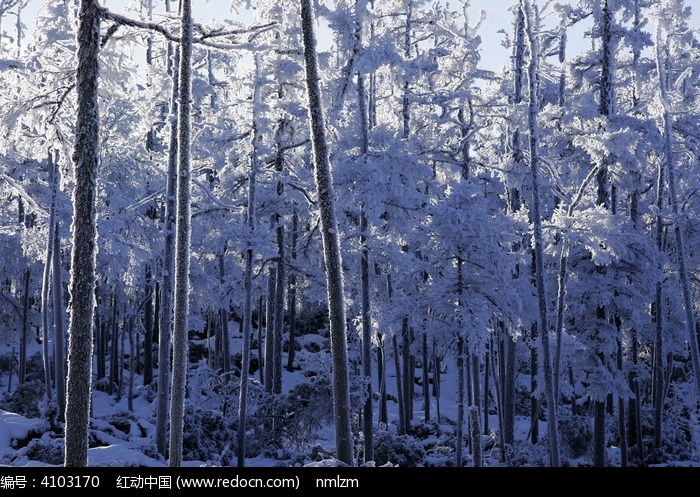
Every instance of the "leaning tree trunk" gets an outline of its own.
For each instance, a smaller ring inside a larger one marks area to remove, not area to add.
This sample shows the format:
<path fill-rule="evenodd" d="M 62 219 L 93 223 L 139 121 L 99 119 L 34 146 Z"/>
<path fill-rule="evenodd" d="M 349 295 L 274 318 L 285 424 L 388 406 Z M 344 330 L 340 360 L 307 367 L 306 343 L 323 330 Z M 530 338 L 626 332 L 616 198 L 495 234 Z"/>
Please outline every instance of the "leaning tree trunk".
<path fill-rule="evenodd" d="M 91 401 L 93 340 L 92 333 L 94 306 L 96 240 L 97 236 L 95 204 L 99 150 L 99 127 L 98 88 L 100 33 L 100 19 L 99 6 L 95 0 L 80 0 L 78 36 L 78 62 L 76 78 L 78 104 L 74 152 L 75 184 L 73 196 L 74 217 L 73 222 L 73 245 L 70 282 L 71 310 L 69 333 L 64 462 L 65 467 L 86 467 L 88 462 L 88 430 Z"/>
<path fill-rule="evenodd" d="M 182 462 L 185 395 L 187 369 L 189 290 L 190 240 L 191 236 L 190 229 L 191 215 L 190 206 L 191 190 L 190 167 L 190 123 L 191 72 L 192 29 L 191 0 L 181 0 L 181 26 L 178 117 L 178 166 L 177 170 L 175 264 L 173 307 L 173 367 L 171 389 L 170 418 L 170 440 L 169 467 L 180 467 Z"/>
<path fill-rule="evenodd" d="M 673 153 L 673 142 L 670 104 L 667 93 L 665 69 L 662 60 L 659 35 L 657 39 L 657 70 L 659 81 L 659 96 L 663 107 L 664 129 L 664 151 L 670 203 L 674 221 L 674 231 L 679 271 L 679 276 L 683 299 L 686 321 L 686 326 L 693 370 L 695 379 L 695 400 L 696 408 L 700 407 L 700 355 L 693 304 L 693 296 L 689 277 L 686 257 L 685 240 L 680 217 L 680 211 L 676 189 L 675 171 Z"/>
<path fill-rule="evenodd" d="M 315 17 L 312 8 L 311 0 L 301 0 L 302 29 L 309 110 L 315 169 L 315 176 L 320 212 L 328 301 L 332 364 L 333 400 L 335 428 L 336 458 L 349 465 L 353 465 L 353 444 L 350 420 L 348 365 L 342 266 L 333 196 L 333 189 L 325 130 L 325 122 L 322 109 L 314 27 Z"/>
<path fill-rule="evenodd" d="M 555 403 L 549 343 L 549 331 L 546 294 L 544 283 L 544 252 L 542 230 L 542 219 L 540 209 L 539 174 L 539 131 L 537 116 L 539 112 L 538 91 L 538 77 L 539 45 L 535 34 L 534 17 L 531 11 L 530 0 L 526 0 L 524 4 L 527 36 L 529 40 L 530 58 L 528 70 L 529 78 L 529 98 L 528 121 L 530 133 L 529 141 L 532 190 L 532 202 L 533 234 L 535 253 L 535 275 L 538 298 L 539 318 L 539 332 L 541 340 L 543 369 L 548 413 L 548 429 L 550 452 L 550 466 L 559 467 L 559 447 L 556 403 Z"/>

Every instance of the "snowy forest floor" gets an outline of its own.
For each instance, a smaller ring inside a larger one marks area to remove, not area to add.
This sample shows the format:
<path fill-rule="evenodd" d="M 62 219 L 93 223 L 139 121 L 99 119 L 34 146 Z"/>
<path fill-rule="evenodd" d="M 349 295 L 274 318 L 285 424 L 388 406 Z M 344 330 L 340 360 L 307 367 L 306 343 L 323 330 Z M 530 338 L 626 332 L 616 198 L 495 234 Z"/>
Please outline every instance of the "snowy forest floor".
<path fill-rule="evenodd" d="M 266 394 L 259 381 L 259 370 L 251 374 L 246 467 L 297 467 L 316 464 L 333 459 L 334 441 L 330 395 L 330 363 L 327 337 L 315 332 L 299 336 L 294 371 L 284 369 L 282 395 Z M 156 450 L 156 380 L 149 386 L 143 386 L 143 376 L 134 374 L 131 409 L 129 403 L 129 371 L 125 368 L 120 389 L 103 379 L 95 380 L 90 431 L 89 467 L 165 467 L 168 463 Z M 377 424 L 377 401 L 374 405 L 375 432 L 374 436 L 375 458 L 368 466 L 450 467 L 455 465 L 455 441 L 457 413 L 457 376 L 454 361 L 444 361 L 439 398 L 431 395 L 430 410 L 432 420 L 425 422 L 422 386 L 416 385 L 413 422 L 407 434 L 399 435 L 397 429 L 396 381 L 392 360 L 387 360 L 388 426 Z M 207 352 L 214 340 L 191 340 L 183 466 L 198 467 L 236 466 L 236 437 L 239 378 L 237 369 L 228 383 L 207 364 Z M 31 352 L 25 384 L 17 388 L 16 371 L 10 385 L 10 367 L 11 347 L 0 351 L 0 465 L 17 467 L 62 466 L 63 442 L 60 424 L 52 429 L 46 419 L 42 362 L 39 348 Z M 528 412 L 529 398 L 523 393 L 516 408 L 515 441 L 508 463 L 502 461 L 496 407 L 491 397 L 487 427 L 482 421 L 483 466 L 542 467 L 548 463 L 546 419 L 539 418 L 539 443 L 530 442 L 531 422 Z M 651 458 L 653 436 L 646 437 L 647 466 L 700 466 L 700 426 L 696 419 L 678 419 L 677 411 L 670 409 L 666 422 L 669 440 L 662 453 Z M 567 466 L 592 466 L 593 417 L 584 413 L 574 417 L 565 413 L 566 406 L 562 406 L 560 429 L 563 464 Z M 620 448 L 615 444 L 617 416 L 607 416 L 607 466 L 620 466 Z M 467 420 L 465 412 L 463 464 L 470 467 L 473 463 L 469 449 Z M 359 414 L 361 383 L 356 381 L 351 388 L 351 403 L 355 412 Z M 360 424 L 355 418 L 355 451 L 360 462 L 362 444 Z M 240 335 L 232 331 L 231 350 L 240 352 Z M 630 449 L 630 465 L 638 465 L 638 449 Z M 233 365 L 240 364 L 240 353 L 233 352 Z M 521 383 L 529 382 L 529 376 L 524 374 Z M 440 423 L 434 421 L 439 407 Z M 258 351 L 254 346 L 252 353 L 254 360 Z"/>

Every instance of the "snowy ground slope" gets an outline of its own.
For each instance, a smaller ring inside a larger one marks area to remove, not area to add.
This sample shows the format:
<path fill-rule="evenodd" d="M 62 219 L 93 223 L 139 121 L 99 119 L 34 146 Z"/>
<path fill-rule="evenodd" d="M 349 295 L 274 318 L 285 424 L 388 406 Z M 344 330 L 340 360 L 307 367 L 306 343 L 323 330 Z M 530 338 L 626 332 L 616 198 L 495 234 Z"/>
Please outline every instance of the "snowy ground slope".
<path fill-rule="evenodd" d="M 125 386 L 120 397 L 94 388 L 90 434 L 89 465 L 97 467 L 162 467 L 168 464 L 155 450 L 155 418 L 157 403 L 153 388 L 143 387 L 143 377 L 135 374 L 133 404 L 130 411 Z M 375 441 L 380 440 L 382 446 L 395 444 L 392 450 L 415 466 L 441 466 L 453 464 L 455 424 L 457 417 L 457 380 L 454 363 L 446 361 L 441 379 L 440 399 L 430 396 L 431 423 L 424 423 L 424 408 L 421 386 L 417 384 L 414 402 L 414 433 L 425 432 L 412 438 L 398 435 L 394 427 L 398 419 L 396 397 L 396 376 L 391 363 L 387 364 L 387 382 L 389 427 L 378 427 Z M 49 430 L 48 422 L 38 417 L 27 417 L 0 409 L 0 465 L 21 466 L 61 466 L 62 436 Z M 301 447 L 264 447 L 246 460 L 246 465 L 253 467 L 295 466 L 311 464 L 330 465 L 334 447 L 334 429 L 328 422 L 312 426 Z M 283 395 L 330 372 L 326 339 L 317 333 L 298 336 L 301 349 L 296 351 L 295 371 L 284 371 Z M 204 361 L 191 366 L 188 386 L 189 404 L 202 411 L 220 411 L 223 404 L 233 414 L 237 406 L 237 384 L 219 395 L 212 394 L 211 385 L 204 380 L 210 373 Z M 518 446 L 514 459 L 519 466 L 541 466 L 547 464 L 547 442 L 532 446 L 528 441 L 531 432 L 530 417 L 518 415 L 516 419 L 515 436 Z M 482 437 L 484 449 L 483 462 L 485 466 L 501 466 L 498 442 L 498 416 L 492 404 L 488 418 L 488 428 Z M 183 465 L 191 467 L 220 466 L 223 460 L 235 465 L 235 449 L 227 444 L 220 452 L 207 454 L 200 458 L 186 458 Z M 691 421 L 693 454 L 659 464 L 665 466 L 700 466 L 700 427 L 695 416 Z M 584 454 L 577 457 L 564 457 L 566 464 L 573 466 L 590 466 L 590 455 Z M 614 466 L 620 464 L 620 449 L 611 442 L 607 449 L 608 462 Z M 240 337 L 232 331 L 232 352 L 240 351 Z M 0 389 L 7 390 L 9 377 L 4 370 L 0 375 Z M 539 425 L 540 440 L 545 440 L 547 423 L 541 419 Z M 212 435 L 205 426 L 196 436 L 202 438 Z M 464 446 L 465 464 L 470 465 L 469 447 Z M 356 438 L 356 453 L 361 454 L 362 439 Z M 398 460 L 388 460 L 376 464 L 399 464 Z M 375 427 L 379 409 L 374 403 Z M 257 371 L 251 375 L 257 383 L 259 375 Z M 248 431 L 251 439 L 261 435 Z M 440 422 L 434 422 L 439 408 Z M 228 435 L 235 440 L 235 429 Z M 615 420 L 611 418 L 607 421 L 613 426 Z M 417 369 L 416 378 L 422 377 Z M 125 371 L 125 384 L 129 374 Z"/>

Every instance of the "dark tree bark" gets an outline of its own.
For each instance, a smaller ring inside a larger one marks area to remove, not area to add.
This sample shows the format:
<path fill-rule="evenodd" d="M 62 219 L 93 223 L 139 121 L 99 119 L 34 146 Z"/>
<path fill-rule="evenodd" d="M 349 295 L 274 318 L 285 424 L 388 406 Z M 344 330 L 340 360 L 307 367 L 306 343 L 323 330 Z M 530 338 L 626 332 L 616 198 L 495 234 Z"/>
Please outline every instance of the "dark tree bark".
<path fill-rule="evenodd" d="M 54 248 L 52 254 L 53 259 L 52 266 L 52 288 L 55 336 L 54 359 L 56 390 L 56 400 L 58 407 L 58 420 L 63 422 L 65 413 L 66 393 L 66 378 L 65 373 L 66 369 L 64 348 L 65 348 L 64 332 L 63 301 L 63 290 L 61 274 L 61 262 L 60 247 L 59 226 L 57 222 L 54 225 L 54 238 L 53 236 Z"/>
<path fill-rule="evenodd" d="M 144 305 L 144 332 L 143 347 L 144 355 L 143 382 L 144 386 L 149 385 L 153 382 L 153 338 L 154 316 L 154 310 L 155 292 L 153 288 L 152 274 L 149 267 L 146 273 L 146 299 Z"/>
<path fill-rule="evenodd" d="M 274 350 L 275 314 L 274 316 L 275 303 L 276 267 L 269 267 L 266 307 L 266 323 L 264 363 L 264 387 L 266 392 L 273 393 L 274 363 Z"/>
<path fill-rule="evenodd" d="M 325 130 L 325 121 L 322 109 L 314 27 L 315 17 L 310 0 L 301 0 L 302 30 L 307 89 L 317 191 L 321 218 L 321 226 L 327 286 L 331 344 L 333 399 L 336 447 L 336 458 L 349 465 L 353 465 L 353 443 L 350 419 L 345 310 L 341 259 L 336 218 L 333 197 L 333 189 Z"/>
<path fill-rule="evenodd" d="M 70 291 L 71 298 L 69 332 L 64 463 L 66 467 L 87 467 L 88 431 L 92 384 L 92 360 L 93 342 L 92 333 L 95 296 L 96 214 L 95 210 L 96 180 L 99 158 L 99 112 L 97 96 L 99 70 L 100 24 L 99 6 L 95 0 L 81 0 L 79 9 L 78 44 L 78 63 L 76 75 L 78 106 L 73 160 L 75 169 L 75 184 L 73 196 L 74 209 Z"/>
<path fill-rule="evenodd" d="M 289 342 L 288 349 L 287 370 L 291 372 L 294 371 L 294 363 L 296 348 L 295 338 L 296 328 L 296 312 L 297 300 L 296 275 L 293 271 L 289 273 L 288 282 L 288 290 L 289 322 Z M 295 208 L 292 216 L 291 239 L 291 253 L 292 261 L 296 260 L 297 254 L 298 232 L 298 214 Z"/>

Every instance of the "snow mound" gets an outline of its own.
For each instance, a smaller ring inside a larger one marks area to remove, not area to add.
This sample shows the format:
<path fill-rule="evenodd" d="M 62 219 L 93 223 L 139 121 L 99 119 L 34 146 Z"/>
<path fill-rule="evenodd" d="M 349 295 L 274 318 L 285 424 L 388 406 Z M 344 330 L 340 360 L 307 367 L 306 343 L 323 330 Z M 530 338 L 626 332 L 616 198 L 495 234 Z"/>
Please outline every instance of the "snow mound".
<path fill-rule="evenodd" d="M 0 409 L 0 452 L 8 449 L 12 449 L 12 440 L 22 440 L 27 438 L 32 433 L 41 434 L 49 429 L 48 422 L 41 419 L 31 418 L 27 418 L 18 414 L 8 412 Z"/>

